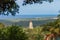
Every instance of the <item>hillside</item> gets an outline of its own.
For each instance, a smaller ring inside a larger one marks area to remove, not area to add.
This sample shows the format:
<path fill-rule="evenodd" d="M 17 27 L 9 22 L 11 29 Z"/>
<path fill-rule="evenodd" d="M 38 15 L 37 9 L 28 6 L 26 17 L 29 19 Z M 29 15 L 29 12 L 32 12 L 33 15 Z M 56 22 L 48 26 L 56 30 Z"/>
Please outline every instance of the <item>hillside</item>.
<path fill-rule="evenodd" d="M 45 19 L 41 18 L 33 18 L 29 19 L 31 18 L 27 18 L 25 19 L 0 19 L 0 22 L 6 25 L 6 26 L 13 25 L 17 25 L 25 27 L 28 27 L 29 25 L 29 21 L 32 20 L 33 24 L 34 27 L 39 26 L 43 24 L 47 24 L 46 23 L 54 21 L 56 19 L 51 19 L 43 18 Z"/>

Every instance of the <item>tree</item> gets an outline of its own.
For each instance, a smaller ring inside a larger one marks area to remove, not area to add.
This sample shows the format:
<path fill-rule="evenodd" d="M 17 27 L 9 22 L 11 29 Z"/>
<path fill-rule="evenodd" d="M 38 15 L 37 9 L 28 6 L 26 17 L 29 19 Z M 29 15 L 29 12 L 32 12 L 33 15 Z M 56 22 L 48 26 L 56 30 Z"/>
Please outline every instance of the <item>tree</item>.
<path fill-rule="evenodd" d="M 7 37 L 7 32 L 5 28 L 1 28 L 0 31 L 0 40 L 7 40 L 8 36 Z"/>
<path fill-rule="evenodd" d="M 19 7 L 15 1 L 17 0 L 0 0 L 0 14 L 3 15 L 10 15 L 8 14 L 15 15 L 16 13 L 17 11 L 18 13 Z"/>
<path fill-rule="evenodd" d="M 9 15 L 10 14 L 14 16 L 16 13 L 20 13 L 17 11 L 19 10 L 19 6 L 15 1 L 17 0 L 0 0 L 0 15 Z M 50 3 L 54 1 L 52 0 L 24 0 L 23 3 L 23 5 L 29 4 L 38 3 L 42 4 L 44 2 L 42 1 L 50 2 Z"/>
<path fill-rule="evenodd" d="M 8 36 L 8 40 L 27 40 L 28 38 L 26 34 L 23 30 L 23 29 L 18 26 L 11 26 L 13 27 L 9 27 L 7 32 Z"/>
<path fill-rule="evenodd" d="M 12 27 L 8 27 L 2 28 L 0 30 L 0 40 L 28 40 L 28 37 L 23 29 L 18 26 L 10 26 Z"/>
<path fill-rule="evenodd" d="M 23 6 L 24 5 L 29 4 L 38 3 L 42 4 L 43 2 L 44 1 L 49 2 L 49 3 L 53 2 L 53 0 L 24 0 Z"/>
<path fill-rule="evenodd" d="M 6 26 L 2 23 L 0 23 L 0 28 L 4 28 Z"/>

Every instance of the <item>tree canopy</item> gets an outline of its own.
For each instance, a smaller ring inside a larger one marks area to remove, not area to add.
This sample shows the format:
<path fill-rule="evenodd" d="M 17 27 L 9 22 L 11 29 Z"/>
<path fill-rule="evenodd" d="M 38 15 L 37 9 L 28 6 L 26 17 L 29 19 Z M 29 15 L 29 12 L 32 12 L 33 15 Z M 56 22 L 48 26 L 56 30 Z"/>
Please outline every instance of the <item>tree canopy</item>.
<path fill-rule="evenodd" d="M 9 15 L 10 12 L 11 15 L 15 15 L 16 13 L 17 11 L 18 13 L 19 8 L 18 10 L 19 7 L 15 1 L 17 0 L 0 0 L 0 14 L 3 15 Z"/>
<path fill-rule="evenodd" d="M 24 5 L 29 4 L 38 3 L 42 4 L 43 2 L 44 1 L 49 2 L 49 3 L 53 2 L 53 0 L 24 0 L 23 6 Z"/>
<path fill-rule="evenodd" d="M 0 15 L 9 15 L 10 14 L 14 16 L 16 13 L 20 13 L 18 12 L 19 10 L 19 5 L 15 2 L 18 0 L 0 0 Z M 44 1 L 49 2 L 49 3 L 53 2 L 53 0 L 24 0 L 23 3 L 23 5 L 29 4 L 38 3 L 42 4 L 43 2 Z"/>

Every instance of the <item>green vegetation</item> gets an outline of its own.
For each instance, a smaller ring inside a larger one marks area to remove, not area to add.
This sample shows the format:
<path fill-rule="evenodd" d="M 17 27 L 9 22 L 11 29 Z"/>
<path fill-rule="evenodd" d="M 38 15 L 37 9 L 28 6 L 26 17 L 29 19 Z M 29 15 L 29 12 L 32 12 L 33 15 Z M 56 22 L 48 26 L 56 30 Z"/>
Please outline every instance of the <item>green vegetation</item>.
<path fill-rule="evenodd" d="M 48 27 L 49 30 L 43 28 L 45 27 L 37 27 L 33 29 L 26 28 L 22 28 L 15 26 L 11 26 L 13 27 L 8 27 L 0 29 L 0 40 L 44 40 L 44 36 L 48 34 L 55 33 L 57 34 L 55 35 L 58 35 L 60 30 L 60 28 L 56 28 L 52 27 L 49 29 Z M 54 30 L 53 32 L 51 31 Z"/>
<path fill-rule="evenodd" d="M 0 23 L 0 28 L 2 28 L 6 26 L 2 23 Z"/>
<path fill-rule="evenodd" d="M 0 23 L 0 40 L 44 40 L 45 35 L 52 34 L 58 35 L 60 38 L 59 34 L 60 36 L 60 15 L 59 15 L 57 20 L 53 22 L 48 23 L 48 24 L 37 27 L 36 27 L 32 29 L 26 28 L 22 28 L 19 26 L 12 26 L 14 25 L 6 27 L 5 28 L 4 24 Z M 18 13 L 19 7 L 15 1 L 17 0 L 2 0 L 4 1 L 0 0 L 0 14 L 3 15 L 1 14 L 5 15 L 9 15 L 9 13 L 12 15 L 16 15 L 14 14 Z M 43 2 L 44 1 L 51 2 L 49 3 L 53 2 L 53 0 L 24 0 L 23 5 L 29 4 L 38 3 L 42 4 Z"/>
<path fill-rule="evenodd" d="M 20 26 L 14 26 L 12 25 L 13 26 L 4 27 L 2 23 L 0 23 L 0 40 L 44 40 L 46 35 L 53 34 L 56 36 L 54 37 L 59 37 L 60 39 L 60 20 L 58 15 L 58 19 L 53 22 L 51 22 L 45 25 L 34 27 L 36 28 L 31 29 L 27 28 L 23 28 Z"/>
<path fill-rule="evenodd" d="M 45 25 L 36 27 L 32 29 L 27 28 L 23 28 L 19 26 L 12 26 L 14 25 L 7 27 L 5 27 L 1 26 L 0 29 L 0 40 L 44 40 L 44 37 L 49 34 L 53 34 L 52 33 L 56 35 L 60 35 L 60 23 L 59 25 L 60 22 L 57 22 L 60 20 L 57 19 L 56 21 Z M 55 24 L 55 22 L 56 22 L 56 23 Z"/>
<path fill-rule="evenodd" d="M 0 40 L 27 40 L 28 38 L 26 34 L 23 29 L 24 28 L 21 28 L 17 26 L 9 26 L 11 27 L 0 28 Z"/>

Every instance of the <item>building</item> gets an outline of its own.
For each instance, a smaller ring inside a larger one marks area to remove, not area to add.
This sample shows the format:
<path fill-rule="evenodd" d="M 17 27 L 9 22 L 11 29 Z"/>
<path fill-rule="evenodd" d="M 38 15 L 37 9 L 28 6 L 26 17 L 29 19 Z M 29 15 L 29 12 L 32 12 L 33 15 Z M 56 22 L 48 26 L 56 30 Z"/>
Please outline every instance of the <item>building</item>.
<path fill-rule="evenodd" d="M 33 24 L 31 20 L 29 23 L 29 28 L 32 29 L 33 29 Z"/>

